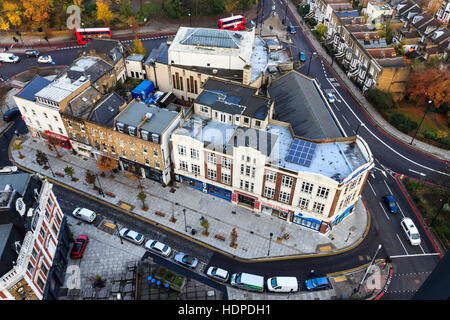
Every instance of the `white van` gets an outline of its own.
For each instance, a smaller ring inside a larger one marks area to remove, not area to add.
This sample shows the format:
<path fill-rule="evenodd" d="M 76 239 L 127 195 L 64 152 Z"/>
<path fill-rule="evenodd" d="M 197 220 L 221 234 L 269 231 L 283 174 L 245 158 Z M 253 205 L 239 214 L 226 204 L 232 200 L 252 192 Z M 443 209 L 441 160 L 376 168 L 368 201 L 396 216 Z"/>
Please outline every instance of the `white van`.
<path fill-rule="evenodd" d="M 267 287 L 269 291 L 276 292 L 297 292 L 298 290 L 298 282 L 296 277 L 272 277 L 268 279 L 267 280 Z"/>
<path fill-rule="evenodd" d="M 239 288 L 252 291 L 263 292 L 264 290 L 264 277 L 256 275 L 245 273 L 236 273 L 231 276 L 230 284 Z"/>
<path fill-rule="evenodd" d="M 76 208 L 73 212 L 73 216 L 81 220 L 85 221 L 89 223 L 92 223 L 96 217 L 96 216 L 95 212 L 85 208 Z"/>
<path fill-rule="evenodd" d="M 409 241 L 410 241 L 411 245 L 420 245 L 421 239 L 420 241 L 420 236 L 418 230 L 411 219 L 409 218 L 404 218 L 401 222 L 401 227 Z"/>
<path fill-rule="evenodd" d="M 12 53 L 0 53 L 0 62 L 4 62 L 15 63 L 19 62 L 20 58 Z"/>

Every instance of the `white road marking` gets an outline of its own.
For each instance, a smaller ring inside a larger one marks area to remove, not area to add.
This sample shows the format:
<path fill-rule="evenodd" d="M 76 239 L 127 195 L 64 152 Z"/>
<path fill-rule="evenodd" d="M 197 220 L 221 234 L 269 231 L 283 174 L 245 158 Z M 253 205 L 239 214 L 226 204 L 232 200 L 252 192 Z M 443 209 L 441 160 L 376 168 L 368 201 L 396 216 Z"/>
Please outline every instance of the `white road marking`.
<path fill-rule="evenodd" d="M 393 195 L 392 191 L 391 190 L 387 184 L 385 180 L 382 181 L 385 183 L 385 184 L 391 195 Z"/>
<path fill-rule="evenodd" d="M 414 164 L 415 165 L 431 171 L 436 172 L 440 174 L 445 175 L 450 177 L 450 174 L 445 173 L 428 167 L 418 163 L 412 160 L 401 154 L 388 145 L 378 137 L 371 131 L 369 130 L 367 126 L 366 125 L 365 130 L 365 131 L 369 132 L 372 136 L 382 143 L 383 145 L 402 158 Z M 336 91 L 337 95 L 339 95 L 345 104 L 351 112 L 359 122 L 359 123 L 363 123 L 362 122 L 345 100 L 340 93 Z M 327 79 L 330 84 L 330 85 L 334 85 L 331 82 Z"/>
<path fill-rule="evenodd" d="M 425 253 L 423 254 L 414 254 L 402 255 L 390 256 L 390 258 L 398 258 L 411 257 L 415 257 L 430 256 L 441 255 L 438 253 Z"/>
<path fill-rule="evenodd" d="M 403 217 L 404 218 L 405 218 L 405 214 L 404 214 L 402 209 L 401 208 L 397 202 L 397 207 L 398 207 Z"/>
<path fill-rule="evenodd" d="M 426 174 L 419 172 L 411 169 L 407 169 L 410 171 L 422 176 L 426 176 Z"/>
<path fill-rule="evenodd" d="M 375 196 L 377 195 L 375 191 L 370 182 L 371 181 L 367 181 Z"/>
<path fill-rule="evenodd" d="M 349 126 L 351 127 L 350 124 L 345 117 L 346 116 L 342 116 L 345 121 L 348 125 Z"/>
<path fill-rule="evenodd" d="M 396 235 L 402 246 L 407 255 L 408 255 L 408 253 L 399 236 L 398 235 L 397 233 Z"/>
<path fill-rule="evenodd" d="M 386 216 L 388 220 L 390 220 L 388 215 L 383 207 L 381 203 L 379 203 L 381 208 L 382 208 L 382 210 Z"/>

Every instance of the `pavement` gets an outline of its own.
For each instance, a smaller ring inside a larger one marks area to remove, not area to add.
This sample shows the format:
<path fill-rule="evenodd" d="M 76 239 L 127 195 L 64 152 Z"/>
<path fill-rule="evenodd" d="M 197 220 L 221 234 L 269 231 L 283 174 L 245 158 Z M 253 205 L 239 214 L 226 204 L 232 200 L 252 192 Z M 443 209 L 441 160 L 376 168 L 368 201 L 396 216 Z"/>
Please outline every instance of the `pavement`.
<path fill-rule="evenodd" d="M 389 123 L 370 103 L 365 97 L 361 90 L 351 81 L 337 63 L 333 63 L 333 59 L 322 45 L 313 34 L 302 18 L 299 14 L 294 4 L 290 2 L 288 4 L 291 13 L 299 23 L 302 31 L 314 48 L 321 59 L 333 72 L 343 86 L 351 95 L 354 100 L 363 108 L 365 113 L 373 124 L 396 140 L 416 150 L 443 160 L 450 161 L 450 152 L 448 151 L 426 143 L 417 139 L 411 144 L 412 137 L 400 131 Z"/>

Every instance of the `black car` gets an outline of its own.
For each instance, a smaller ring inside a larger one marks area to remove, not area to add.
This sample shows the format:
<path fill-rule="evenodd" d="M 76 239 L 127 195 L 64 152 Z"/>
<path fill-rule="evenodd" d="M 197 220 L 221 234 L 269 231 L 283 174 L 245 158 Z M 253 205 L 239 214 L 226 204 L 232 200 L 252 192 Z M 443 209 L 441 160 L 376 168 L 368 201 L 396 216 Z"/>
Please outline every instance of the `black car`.
<path fill-rule="evenodd" d="M 27 57 L 38 57 L 40 55 L 38 51 L 29 49 L 30 50 L 26 50 L 25 53 Z"/>
<path fill-rule="evenodd" d="M 4 113 L 3 120 L 7 122 L 11 121 L 16 117 L 20 115 L 20 111 L 19 111 L 18 107 L 16 107 L 11 109 L 10 109 Z"/>

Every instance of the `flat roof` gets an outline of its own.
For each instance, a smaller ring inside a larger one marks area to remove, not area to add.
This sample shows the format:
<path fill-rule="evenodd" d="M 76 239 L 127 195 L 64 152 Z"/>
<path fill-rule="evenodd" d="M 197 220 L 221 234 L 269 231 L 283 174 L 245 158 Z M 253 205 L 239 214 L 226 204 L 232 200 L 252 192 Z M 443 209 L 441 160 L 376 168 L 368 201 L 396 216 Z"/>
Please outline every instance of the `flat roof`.
<path fill-rule="evenodd" d="M 25 87 L 16 94 L 16 96 L 30 101 L 35 101 L 35 94 L 44 88 L 51 83 L 51 81 L 38 75 L 36 75 Z"/>
<path fill-rule="evenodd" d="M 139 101 L 133 100 L 120 114 L 116 119 L 116 123 L 122 123 L 127 125 L 132 126 L 137 128 L 148 114 L 152 114 L 140 128 L 141 129 L 154 133 L 162 134 L 164 131 L 177 116 L 179 112 L 175 111 L 171 111 L 164 108 L 160 108 L 153 105 L 150 105 Z"/>
<path fill-rule="evenodd" d="M 57 78 L 48 85 L 35 94 L 35 96 L 52 101 L 57 102 L 61 102 L 71 94 L 85 84 L 89 80 L 86 78 L 80 78 L 75 81 L 69 78 L 67 74 L 65 74 L 61 77 Z"/>

